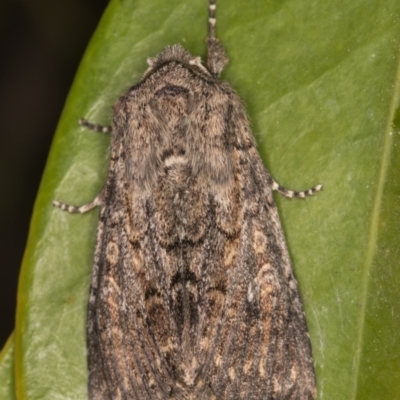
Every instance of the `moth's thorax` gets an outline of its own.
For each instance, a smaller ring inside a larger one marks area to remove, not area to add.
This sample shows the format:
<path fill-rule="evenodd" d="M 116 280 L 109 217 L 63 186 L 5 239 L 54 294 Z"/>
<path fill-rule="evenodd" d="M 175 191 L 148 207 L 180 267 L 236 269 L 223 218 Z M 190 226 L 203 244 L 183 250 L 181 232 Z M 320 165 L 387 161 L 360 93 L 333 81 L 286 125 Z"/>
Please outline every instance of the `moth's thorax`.
<path fill-rule="evenodd" d="M 187 186 L 188 179 L 196 177 L 196 184 L 202 185 L 209 190 L 214 191 L 214 185 L 218 185 L 220 193 L 222 187 L 231 183 L 234 175 L 232 160 L 235 147 L 246 147 L 254 145 L 245 110 L 238 96 L 226 83 L 200 71 L 197 66 L 190 65 L 182 58 L 159 61 L 156 68 L 142 79 L 140 83 L 134 86 L 115 104 L 113 117 L 114 131 L 123 136 L 124 149 L 127 153 L 127 173 L 130 181 L 141 189 L 146 188 L 151 191 L 155 189 L 163 177 L 178 191 Z M 190 55 L 180 48 L 187 57 Z"/>

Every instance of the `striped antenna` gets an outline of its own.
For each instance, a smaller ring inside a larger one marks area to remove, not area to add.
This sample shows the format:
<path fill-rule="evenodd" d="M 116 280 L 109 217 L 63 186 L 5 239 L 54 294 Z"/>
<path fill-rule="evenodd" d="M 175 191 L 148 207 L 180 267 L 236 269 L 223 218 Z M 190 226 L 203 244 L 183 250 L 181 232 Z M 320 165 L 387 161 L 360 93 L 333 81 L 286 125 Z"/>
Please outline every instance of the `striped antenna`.
<path fill-rule="evenodd" d="M 208 18 L 209 31 L 207 41 L 208 48 L 207 63 L 207 67 L 212 75 L 218 77 L 228 62 L 228 58 L 222 45 L 216 37 L 215 31 L 216 21 L 215 13 L 216 11 L 216 0 L 209 0 L 209 20 Z"/>
<path fill-rule="evenodd" d="M 216 0 L 209 0 L 209 17 L 208 21 L 209 25 L 209 36 L 207 37 L 215 39 L 215 30 L 216 20 L 215 16 L 216 6 Z"/>

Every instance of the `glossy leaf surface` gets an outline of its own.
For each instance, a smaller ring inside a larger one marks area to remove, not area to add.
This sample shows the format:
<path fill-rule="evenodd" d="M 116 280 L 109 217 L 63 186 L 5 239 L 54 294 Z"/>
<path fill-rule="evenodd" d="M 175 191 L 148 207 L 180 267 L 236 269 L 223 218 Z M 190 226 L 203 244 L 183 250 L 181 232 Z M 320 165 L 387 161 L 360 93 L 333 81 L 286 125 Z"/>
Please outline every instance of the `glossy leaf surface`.
<path fill-rule="evenodd" d="M 14 362 L 14 335 L 11 335 L 5 345 L 0 354 L 0 400 L 15 400 L 15 385 Z"/>

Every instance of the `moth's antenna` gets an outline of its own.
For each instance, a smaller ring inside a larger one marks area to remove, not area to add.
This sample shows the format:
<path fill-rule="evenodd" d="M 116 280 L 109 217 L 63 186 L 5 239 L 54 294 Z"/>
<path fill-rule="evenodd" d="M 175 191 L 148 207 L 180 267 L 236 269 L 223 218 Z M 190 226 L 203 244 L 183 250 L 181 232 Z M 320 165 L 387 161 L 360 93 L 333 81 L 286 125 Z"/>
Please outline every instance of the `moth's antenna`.
<path fill-rule="evenodd" d="M 208 21 L 209 25 L 209 38 L 215 39 L 215 30 L 216 20 L 215 16 L 216 4 L 216 0 L 209 0 L 209 17 Z"/>
<path fill-rule="evenodd" d="M 213 75 L 218 77 L 228 62 L 229 61 L 227 57 L 224 49 L 222 45 L 216 37 L 215 30 L 216 20 L 215 16 L 216 6 L 216 0 L 209 0 L 209 17 L 208 21 L 209 29 L 208 37 L 206 41 L 208 46 L 207 65 L 208 69 Z"/>

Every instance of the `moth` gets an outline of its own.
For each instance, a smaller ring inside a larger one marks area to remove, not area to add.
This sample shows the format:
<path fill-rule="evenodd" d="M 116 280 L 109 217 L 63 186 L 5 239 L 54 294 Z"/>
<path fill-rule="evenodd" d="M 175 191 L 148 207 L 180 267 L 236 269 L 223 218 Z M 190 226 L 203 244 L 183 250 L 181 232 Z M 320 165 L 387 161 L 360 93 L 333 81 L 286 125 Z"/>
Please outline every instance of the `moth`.
<path fill-rule="evenodd" d="M 178 45 L 167 47 L 155 57 L 148 60 L 149 66 L 139 83 L 131 87 L 113 106 L 111 127 L 103 127 L 81 119 L 81 125 L 96 131 L 111 133 L 111 155 L 106 184 L 98 196 L 90 203 L 77 208 L 54 200 L 54 205 L 66 211 L 84 213 L 99 205 L 100 211 L 87 317 L 87 336 L 90 400 L 127 399 L 147 400 L 164 399 L 281 399 L 316 399 L 316 387 L 311 348 L 301 301 L 272 192 L 277 191 L 287 197 L 306 197 L 322 189 L 321 184 L 303 192 L 291 191 L 279 185 L 265 168 L 258 154 L 244 105 L 232 88 L 218 78 L 229 59 L 215 33 L 215 0 L 209 0 L 209 17 L 208 53 L 206 65 Z"/>

